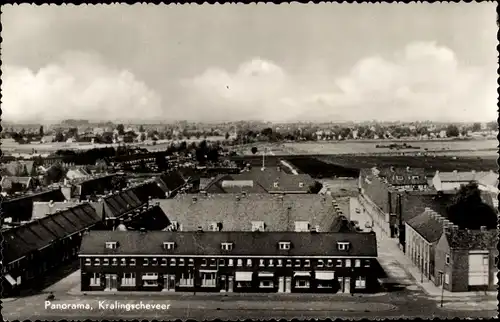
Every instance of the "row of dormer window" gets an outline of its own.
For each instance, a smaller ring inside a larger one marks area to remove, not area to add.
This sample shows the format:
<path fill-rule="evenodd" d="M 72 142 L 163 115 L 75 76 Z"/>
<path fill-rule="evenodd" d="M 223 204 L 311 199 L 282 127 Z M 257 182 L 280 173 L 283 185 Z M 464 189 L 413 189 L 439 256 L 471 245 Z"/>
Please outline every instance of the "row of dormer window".
<path fill-rule="evenodd" d="M 278 246 L 280 250 L 290 250 L 292 246 L 290 242 L 286 241 L 278 242 Z M 233 249 L 234 243 L 230 242 L 225 242 L 221 243 L 221 249 L 225 251 L 230 251 Z M 338 250 L 345 251 L 349 250 L 349 242 L 338 242 L 337 245 Z M 166 250 L 171 250 L 175 249 L 177 243 L 173 242 L 164 242 L 162 247 Z M 106 242 L 106 248 L 111 249 L 115 249 L 119 246 L 117 242 Z"/>
<path fill-rule="evenodd" d="M 307 232 L 311 230 L 311 224 L 307 221 L 295 221 L 295 232 Z M 252 221 L 252 231 L 265 231 L 266 226 L 263 221 Z M 222 227 L 222 222 L 213 222 L 208 225 L 208 231 L 222 231 L 223 225 Z M 170 227 L 177 231 L 182 231 L 181 227 L 177 221 L 172 221 Z M 315 230 L 319 233 L 319 226 L 315 226 Z M 198 229 L 203 231 L 203 227 L 199 226 Z"/>
<path fill-rule="evenodd" d="M 201 260 L 200 266 L 224 267 L 222 266 L 253 267 L 254 263 L 260 267 L 310 267 L 314 260 L 306 259 L 259 259 L 254 261 L 253 259 L 237 259 L 213 258 L 209 259 L 205 258 Z M 144 266 L 194 266 L 194 258 L 144 258 L 139 261 Z M 85 258 L 85 266 L 128 266 L 137 266 L 137 260 L 133 258 L 92 258 Z M 362 259 L 318 259 L 314 261 L 316 267 L 361 267 L 362 263 Z M 362 267 L 370 267 L 370 260 L 365 259 Z"/>

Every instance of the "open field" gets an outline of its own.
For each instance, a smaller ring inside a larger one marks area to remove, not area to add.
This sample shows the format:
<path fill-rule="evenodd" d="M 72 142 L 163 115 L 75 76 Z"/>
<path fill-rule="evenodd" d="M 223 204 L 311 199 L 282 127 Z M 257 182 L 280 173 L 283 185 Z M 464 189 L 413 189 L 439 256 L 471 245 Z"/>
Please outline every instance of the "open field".
<path fill-rule="evenodd" d="M 366 141 L 351 141 L 329 142 L 314 142 L 286 143 L 282 145 L 284 149 L 297 154 L 356 154 L 401 153 L 435 152 L 436 154 L 447 153 L 445 154 L 463 155 L 462 151 L 470 151 L 475 153 L 480 152 L 484 155 L 496 155 L 497 152 L 498 140 L 483 139 L 485 140 L 477 139 L 479 140 L 470 140 L 464 141 L 460 140 L 436 141 L 386 141 L 382 140 Z M 376 148 L 376 144 L 383 145 L 388 145 L 394 143 L 401 144 L 406 143 L 410 145 L 420 147 L 420 149 L 410 149 L 400 150 L 385 148 Z"/>

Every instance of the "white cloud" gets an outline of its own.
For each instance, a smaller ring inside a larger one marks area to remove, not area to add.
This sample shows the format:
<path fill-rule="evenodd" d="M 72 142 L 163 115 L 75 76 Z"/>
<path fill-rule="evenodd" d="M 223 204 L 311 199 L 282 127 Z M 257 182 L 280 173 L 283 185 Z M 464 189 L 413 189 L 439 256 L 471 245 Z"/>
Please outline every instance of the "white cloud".
<path fill-rule="evenodd" d="M 363 59 L 353 66 L 348 74 L 340 77 L 320 75 L 291 75 L 275 64 L 258 58 L 243 64 L 234 72 L 213 68 L 194 78 L 183 82 L 190 94 L 194 95 L 196 104 L 205 104 L 208 118 L 215 116 L 275 120 L 333 120 L 337 119 L 350 120 L 376 119 L 383 120 L 404 120 L 481 121 L 495 119 L 497 114 L 496 72 L 485 68 L 460 65 L 453 51 L 448 48 L 427 42 L 414 42 L 388 59 L 376 56 Z"/>
<path fill-rule="evenodd" d="M 91 120 L 117 120 L 149 119 L 161 116 L 161 100 L 158 94 L 148 88 L 146 84 L 136 79 L 131 72 L 124 70 L 116 70 L 107 66 L 95 55 L 78 52 L 69 52 L 64 54 L 55 62 L 35 71 L 22 67 L 5 65 L 3 72 L 3 82 L 2 86 L 4 119 L 16 121 L 53 121 L 79 118 Z"/>

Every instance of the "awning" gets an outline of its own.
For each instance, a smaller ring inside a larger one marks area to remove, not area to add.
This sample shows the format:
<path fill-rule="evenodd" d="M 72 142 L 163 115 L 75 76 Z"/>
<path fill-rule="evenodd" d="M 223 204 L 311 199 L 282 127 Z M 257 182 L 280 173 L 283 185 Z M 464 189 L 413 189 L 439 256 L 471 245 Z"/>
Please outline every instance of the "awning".
<path fill-rule="evenodd" d="M 15 286 L 17 283 L 14 279 L 10 274 L 6 274 L 5 277 L 8 282 L 13 286 Z"/>
<path fill-rule="evenodd" d="M 334 278 L 334 272 L 324 271 L 316 271 L 315 274 L 315 278 L 319 280 L 333 280 Z"/>
<path fill-rule="evenodd" d="M 311 275 L 310 272 L 306 271 L 296 271 L 295 273 L 294 271 L 294 276 L 309 276 Z"/>
<path fill-rule="evenodd" d="M 235 272 L 235 280 L 238 281 L 252 281 L 252 272 Z"/>
<path fill-rule="evenodd" d="M 217 270 L 210 270 L 204 269 L 200 269 L 199 272 L 202 273 L 217 273 Z"/>
<path fill-rule="evenodd" d="M 260 277 L 274 277 L 274 273 L 270 272 L 259 272 L 258 275 Z"/>

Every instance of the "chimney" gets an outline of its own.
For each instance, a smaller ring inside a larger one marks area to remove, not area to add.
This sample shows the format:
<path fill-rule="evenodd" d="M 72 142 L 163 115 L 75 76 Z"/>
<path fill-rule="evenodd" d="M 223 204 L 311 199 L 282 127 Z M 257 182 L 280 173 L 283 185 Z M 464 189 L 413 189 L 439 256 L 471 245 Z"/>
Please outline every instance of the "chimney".
<path fill-rule="evenodd" d="M 391 172 L 394 172 L 395 171 L 394 166 L 391 166 L 390 169 Z"/>
<path fill-rule="evenodd" d="M 139 230 L 141 234 L 145 234 L 146 232 L 145 228 L 141 227 Z"/>
<path fill-rule="evenodd" d="M 408 165 L 406 168 L 407 173 L 408 172 L 410 172 L 410 167 Z"/>
<path fill-rule="evenodd" d="M 203 228 L 200 226 L 197 227 L 197 232 L 203 232 Z"/>
<path fill-rule="evenodd" d="M 280 172 L 281 171 L 281 167 L 279 166 L 277 166 L 277 171 Z"/>
<path fill-rule="evenodd" d="M 474 170 L 472 170 L 471 173 L 474 174 L 477 172 Z"/>
<path fill-rule="evenodd" d="M 456 174 L 459 172 L 457 170 L 453 170 L 453 173 Z"/>
<path fill-rule="evenodd" d="M 193 202 L 196 202 L 197 201 L 197 197 L 195 196 L 193 196 L 192 199 Z"/>
<path fill-rule="evenodd" d="M 481 226 L 480 228 L 480 232 L 481 231 L 483 232 L 487 230 L 487 227 L 485 226 Z"/>

